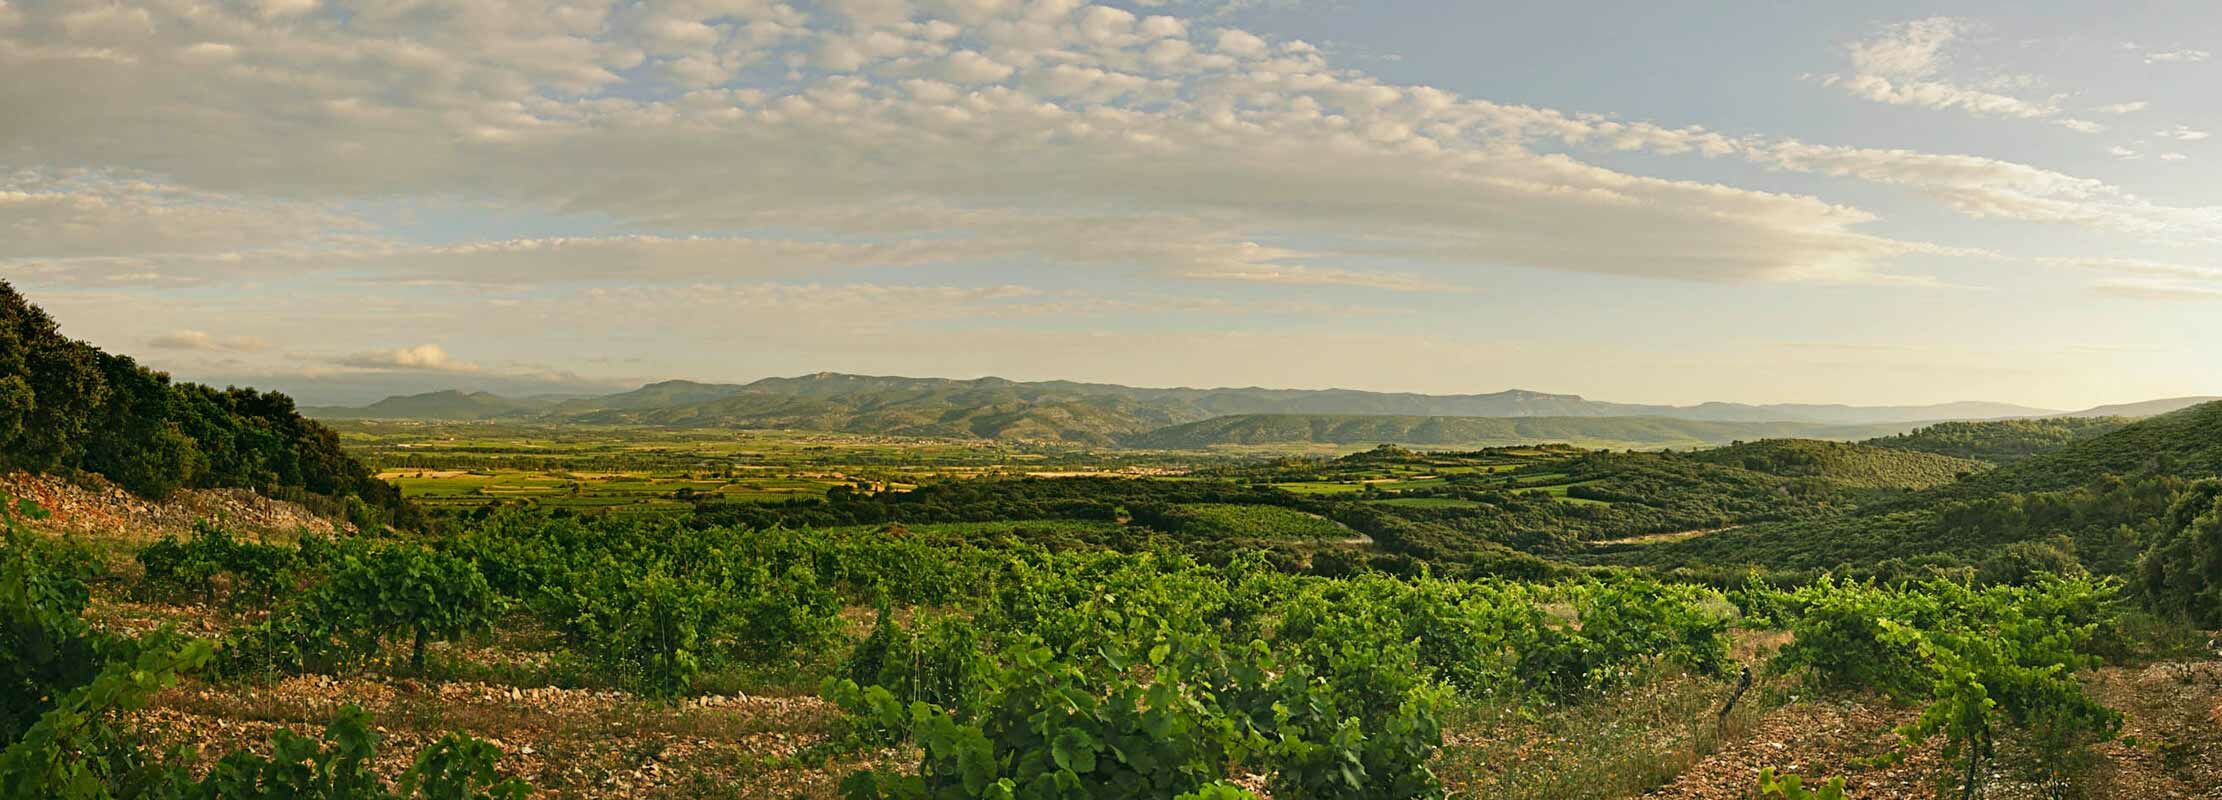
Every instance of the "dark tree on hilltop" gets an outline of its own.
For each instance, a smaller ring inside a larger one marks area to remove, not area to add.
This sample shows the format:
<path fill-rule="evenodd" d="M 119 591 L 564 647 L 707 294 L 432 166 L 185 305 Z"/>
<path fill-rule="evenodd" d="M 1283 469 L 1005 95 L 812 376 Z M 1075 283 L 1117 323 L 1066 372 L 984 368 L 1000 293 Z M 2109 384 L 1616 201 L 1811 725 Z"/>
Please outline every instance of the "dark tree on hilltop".
<path fill-rule="evenodd" d="M 55 321 L 0 280 L 0 465 L 31 471 L 44 471 L 72 465 L 81 454 L 88 424 L 108 393 L 98 366 L 98 350 L 62 336 Z"/>
<path fill-rule="evenodd" d="M 342 450 L 336 433 L 300 415 L 290 397 L 280 393 L 172 382 L 168 375 L 141 367 L 128 356 L 112 355 L 62 335 L 54 320 L 0 280 L 0 467 L 37 472 L 90 471 L 144 497 L 163 498 L 181 488 L 240 487 L 308 503 L 328 513 L 341 513 L 360 525 L 383 523 L 414 524 L 416 512 L 397 493 Z"/>

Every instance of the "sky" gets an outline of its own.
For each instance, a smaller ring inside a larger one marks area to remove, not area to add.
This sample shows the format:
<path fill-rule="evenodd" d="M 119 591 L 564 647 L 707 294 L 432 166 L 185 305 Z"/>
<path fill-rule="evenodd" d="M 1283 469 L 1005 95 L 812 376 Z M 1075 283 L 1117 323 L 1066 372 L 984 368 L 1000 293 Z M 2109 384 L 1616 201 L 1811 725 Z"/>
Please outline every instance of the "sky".
<path fill-rule="evenodd" d="M 1503 3 L 1462 0 L 900 0 L 612 2 L 353 0 L 0 0 L 0 275 L 60 319 L 64 332 L 188 380 L 282 389 L 315 404 L 453 387 L 515 394 L 605 392 L 668 378 L 731 381 L 815 372 L 1469 393 L 1519 388 L 1626 402 L 2015 402 L 2060 409 L 2222 390 L 2222 59 L 2222 6 L 2209 2 L 1617 2 Z"/>

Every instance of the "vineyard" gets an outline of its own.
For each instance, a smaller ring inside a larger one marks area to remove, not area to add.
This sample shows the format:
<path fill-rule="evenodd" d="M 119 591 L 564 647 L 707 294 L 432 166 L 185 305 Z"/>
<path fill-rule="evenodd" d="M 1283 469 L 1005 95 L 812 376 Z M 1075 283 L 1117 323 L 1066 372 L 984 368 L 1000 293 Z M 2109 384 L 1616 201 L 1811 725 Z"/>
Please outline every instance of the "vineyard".
<path fill-rule="evenodd" d="M 1546 581 L 1303 574 L 1254 551 L 1211 563 L 1160 548 L 1042 547 L 993 524 L 797 530 L 689 525 L 669 518 L 566 516 L 516 510 L 482 516 L 435 539 L 302 536 L 286 544 L 239 536 L 216 525 L 138 550 L 125 565 L 9 528 L 6 596 L 14 627 L 8 748 L 0 773 L 14 796 L 131 797 L 447 797 L 601 796 L 560 773 L 508 774 L 517 757 L 466 730 L 434 739 L 405 768 L 380 776 L 369 712 L 343 705 L 305 733 L 279 727 L 268 742 L 186 757 L 137 746 L 162 737 L 139 726 L 179 692 L 249 694 L 303 679 L 477 681 L 558 691 L 614 692 L 651 715 L 749 695 L 792 696 L 820 707 L 800 749 L 772 761 L 682 765 L 731 792 L 783 775 L 817 795 L 856 798 L 1009 798 L 1602 796 L 1641 791 L 1669 777 L 1594 776 L 1595 792 L 1566 793 L 1581 764 L 1476 763 L 1503 742 L 1585 719 L 1679 742 L 1676 758 L 1696 760 L 1760 716 L 1795 709 L 1795 695 L 1874 692 L 1913 715 L 1873 759 L 1919 763 L 1945 796 L 2016 796 L 2032 787 L 2075 786 L 2094 746 L 2117 738 L 2124 717 L 2087 694 L 2080 676 L 2108 659 L 2135 658 L 2155 646 L 2132 596 L 2114 579 L 2045 576 L 1990 588 L 1941 579 L 1888 586 L 1827 580 L 1782 588 L 1756 581 L 1724 590 L 1612 571 Z M 124 603 L 204 613 L 213 635 L 118 636 L 85 623 L 89 606 Z M 1270 535 L 1319 535 L 1318 525 L 1235 505 L 1189 504 L 1163 510 Z M 1682 704 L 1684 719 L 1627 720 L 1631 696 Z M 1752 774 L 1749 790 L 1802 791 L 1795 782 Z M 508 645 L 537 651 L 531 659 L 487 658 Z M 1660 768 L 1648 760 L 1618 765 L 1632 774 Z"/>
<path fill-rule="evenodd" d="M 907 800 L 1404 800 L 1408 798 L 2215 797 L 2222 772 L 2222 662 L 2210 630 L 2222 622 L 2222 404 L 2122 424 L 1956 426 L 1869 444 L 1770 440 L 1693 452 L 1605 452 L 1554 444 L 1424 453 L 1390 445 L 1333 457 L 1125 452 L 809 432 L 364 421 L 337 433 L 292 412 L 289 399 L 233 392 L 262 406 L 193 409 L 171 472 L 102 457 L 104 430 L 43 437 L 45 460 L 10 462 L 77 485 L 59 512 L 101 516 L 101 525 L 48 525 L 46 509 L 9 499 L 0 522 L 0 796 L 99 800 L 799 797 Z M 231 519 L 133 530 L 132 515 L 169 520 L 216 490 L 257 494 L 317 529 L 258 530 Z M 202 465 L 244 432 L 271 431 L 257 474 Z M 120 398 L 200 397 L 110 359 Z M 85 344 L 46 337 L 55 353 L 103 356 Z"/>

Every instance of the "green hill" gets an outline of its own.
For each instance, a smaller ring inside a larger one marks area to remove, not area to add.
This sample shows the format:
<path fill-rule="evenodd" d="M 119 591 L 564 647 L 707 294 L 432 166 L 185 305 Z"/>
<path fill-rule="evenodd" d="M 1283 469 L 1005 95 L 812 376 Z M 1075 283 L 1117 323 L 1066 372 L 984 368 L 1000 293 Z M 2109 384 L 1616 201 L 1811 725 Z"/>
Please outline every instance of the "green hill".
<path fill-rule="evenodd" d="M 2147 531 L 2161 519 L 2187 481 L 2222 476 L 2222 401 L 2155 417 L 1913 495 L 1874 503 L 1852 514 L 1797 522 L 1756 525 L 1692 539 L 1609 552 L 1596 559 L 1599 563 L 1710 570 L 1730 575 L 1746 567 L 1795 570 L 1839 569 L 1854 574 L 1911 577 L 1936 568 L 1994 564 L 1997 559 L 2025 557 L 2034 548 L 2105 573 L 2125 574 L 2133 564 Z"/>
<path fill-rule="evenodd" d="M 1696 459 L 1786 477 L 1812 477 L 1830 480 L 1850 487 L 1868 488 L 1924 489 L 1942 485 L 1987 468 L 1984 462 L 1904 449 L 1892 449 L 1864 444 L 1803 439 L 1778 439 L 1736 444 L 1693 454 Z"/>
<path fill-rule="evenodd" d="M 601 411 L 575 417 L 578 422 L 694 427 L 818 430 L 869 434 L 1104 445 L 1175 421 L 1163 410 L 1116 398 L 1084 398 L 1013 386 L 969 386 L 953 385 L 842 393 L 780 394 L 749 390 L 710 401 L 672 407 Z"/>
<path fill-rule="evenodd" d="M 465 393 L 454 389 L 421 394 L 390 397 L 368 406 L 357 408 L 314 407 L 301 409 L 308 416 L 329 419 L 402 419 L 452 421 L 490 420 L 530 414 L 546 408 L 547 404 L 506 398 L 483 392 Z"/>
<path fill-rule="evenodd" d="M 61 334 L 57 323 L 6 283 L 0 280 L 0 468 L 52 474 L 93 473 L 142 496 L 160 499 L 182 488 L 242 487 L 309 504 L 327 512 L 345 511 L 358 524 L 393 521 L 410 513 L 398 492 L 342 451 L 335 432 L 298 414 L 291 399 L 280 393 L 172 382 L 167 375 L 138 366 L 130 357 L 110 354 Z"/>
<path fill-rule="evenodd" d="M 2222 402 L 2212 402 L 2157 416 L 2120 427 L 2116 430 L 2010 464 L 1951 488 L 1953 496 L 1962 497 L 2010 491 L 2021 492 L 2065 489 L 2083 485 L 2107 476 L 2147 472 L 2194 478 L 2222 475 Z"/>
<path fill-rule="evenodd" d="M 1131 446 L 1162 449 L 1197 449 L 1226 445 L 1303 444 L 1367 445 L 1380 443 L 1435 446 L 1488 446 L 1540 442 L 1559 442 L 1597 448 L 1629 448 L 1698 447 L 1766 437 L 1860 438 L 1903 429 L 1903 425 L 1842 426 L 1785 422 L 1719 422 L 1651 417 L 1529 417 L 1507 418 L 1320 415 L 1238 415 L 1176 425 L 1127 440 Z"/>
<path fill-rule="evenodd" d="M 1923 452 L 2001 464 L 2020 460 L 2079 441 L 2112 432 L 2133 422 L 2129 417 L 2099 416 L 1938 423 L 1900 435 L 1869 440 L 1866 444 L 1886 448 Z"/>
<path fill-rule="evenodd" d="M 2117 417 L 2140 418 L 2160 415 L 2222 400 L 2220 396 L 2193 396 L 2189 397 L 2170 398 L 2101 406 L 2067 414 L 2062 416 L 2089 418 L 2096 417 Z"/>

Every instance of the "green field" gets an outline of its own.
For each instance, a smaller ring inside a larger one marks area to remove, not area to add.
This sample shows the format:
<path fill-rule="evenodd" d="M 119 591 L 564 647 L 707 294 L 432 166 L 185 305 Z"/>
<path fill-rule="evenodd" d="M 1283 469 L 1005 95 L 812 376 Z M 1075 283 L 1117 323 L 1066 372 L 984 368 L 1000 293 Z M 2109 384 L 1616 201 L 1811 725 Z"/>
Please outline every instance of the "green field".
<path fill-rule="evenodd" d="M 823 495 L 838 485 L 865 492 L 903 491 L 930 480 L 1091 474 L 1142 475 L 1177 481 L 1190 461 L 1214 461 L 1212 456 L 1097 455 L 1068 448 L 1039 448 L 992 442 L 787 431 L 724 431 L 611 426 L 444 422 L 346 421 L 334 423 L 346 448 L 413 499 L 432 509 L 467 509 L 503 503 L 628 513 L 681 512 L 699 498 L 730 502 L 777 502 Z"/>
<path fill-rule="evenodd" d="M 1209 503 L 1181 504 L 1180 510 L 1203 520 L 1214 527 L 1234 534 L 1267 539 L 1336 539 L 1350 536 L 1352 532 L 1342 525 L 1315 515 L 1277 506 Z"/>

